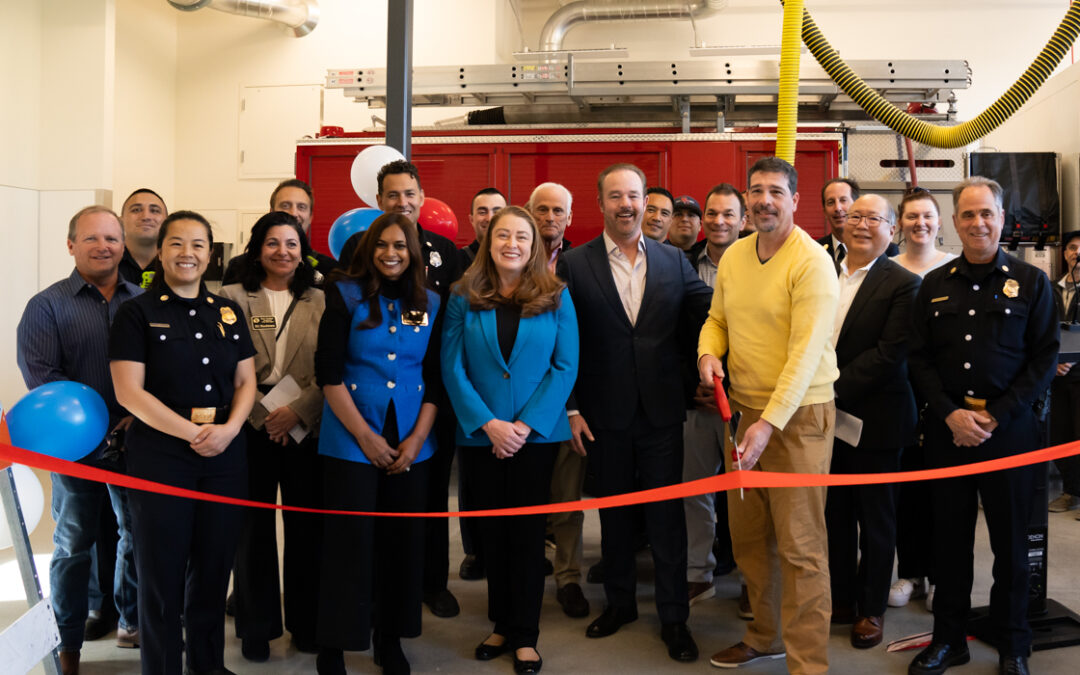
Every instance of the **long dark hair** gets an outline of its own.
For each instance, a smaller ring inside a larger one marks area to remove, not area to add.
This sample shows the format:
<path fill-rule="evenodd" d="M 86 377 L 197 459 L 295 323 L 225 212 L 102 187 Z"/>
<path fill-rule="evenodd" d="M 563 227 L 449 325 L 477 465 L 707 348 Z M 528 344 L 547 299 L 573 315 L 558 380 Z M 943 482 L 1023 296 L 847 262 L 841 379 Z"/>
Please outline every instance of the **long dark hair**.
<path fill-rule="evenodd" d="M 265 213 L 252 228 L 250 239 L 245 249 L 246 264 L 243 265 L 240 282 L 246 291 L 257 291 L 266 277 L 266 273 L 261 263 L 261 251 L 270 229 L 277 226 L 289 226 L 297 233 L 300 245 L 300 262 L 289 284 L 289 289 L 295 297 L 299 298 L 306 290 L 314 285 L 314 269 L 306 262 L 313 254 L 309 241 L 297 218 L 286 212 L 276 212 Z"/>
<path fill-rule="evenodd" d="M 425 287 L 426 275 L 416 226 L 406 215 L 395 213 L 385 213 L 374 220 L 362 236 L 348 267 L 342 275 L 357 282 L 361 286 L 363 300 L 369 303 L 369 317 L 356 326 L 359 330 L 377 327 L 382 321 L 379 297 L 386 280 L 373 264 L 376 245 L 383 232 L 393 226 L 398 226 L 404 234 L 409 257 L 409 265 L 400 278 L 402 310 L 424 312 L 428 310 L 428 300 Z"/>
<path fill-rule="evenodd" d="M 521 307 L 523 317 L 535 316 L 557 308 L 562 290 L 565 286 L 549 269 L 545 247 L 533 218 L 525 209 L 517 206 L 508 206 L 499 210 L 490 222 L 488 234 L 483 237 L 474 260 L 461 279 L 454 287 L 454 291 L 464 296 L 474 310 L 492 309 L 498 304 L 515 304 Z M 510 298 L 504 298 L 498 293 L 499 276 L 491 254 L 492 239 L 497 225 L 505 217 L 516 217 L 528 222 L 533 235 L 530 256 L 523 270 L 519 284 Z"/>
<path fill-rule="evenodd" d="M 164 278 L 163 267 L 161 262 L 160 253 L 170 227 L 173 223 L 182 220 L 191 220 L 199 223 L 205 228 L 208 242 L 208 249 L 212 251 L 214 243 L 212 227 L 207 219 L 199 213 L 188 210 L 181 210 L 168 215 L 163 221 L 159 230 L 157 241 L 158 255 L 153 262 L 150 269 L 155 273 L 149 289 L 165 289 L 167 285 Z"/>

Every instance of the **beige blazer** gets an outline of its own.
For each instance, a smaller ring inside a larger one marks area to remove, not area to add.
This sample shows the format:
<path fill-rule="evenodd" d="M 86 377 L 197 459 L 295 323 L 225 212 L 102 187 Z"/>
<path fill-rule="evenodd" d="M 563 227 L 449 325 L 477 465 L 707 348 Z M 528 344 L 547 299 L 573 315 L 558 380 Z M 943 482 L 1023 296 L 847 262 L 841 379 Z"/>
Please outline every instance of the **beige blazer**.
<path fill-rule="evenodd" d="M 302 389 L 301 396 L 288 405 L 300 418 L 306 429 L 313 430 L 318 428 L 323 406 L 323 394 L 315 379 L 315 356 L 319 324 L 325 308 L 325 297 L 323 291 L 311 287 L 300 297 L 287 323 L 287 336 L 282 374 L 290 374 Z M 253 329 L 253 317 L 264 317 L 273 315 L 267 295 L 262 290 L 248 291 L 237 283 L 223 286 L 219 294 L 238 303 L 243 310 L 256 352 L 254 363 L 257 381 L 261 383 L 272 371 L 278 344 L 276 340 L 277 329 Z M 260 403 L 262 393 L 257 392 L 255 404 L 248 420 L 256 428 L 262 428 L 268 412 Z"/>

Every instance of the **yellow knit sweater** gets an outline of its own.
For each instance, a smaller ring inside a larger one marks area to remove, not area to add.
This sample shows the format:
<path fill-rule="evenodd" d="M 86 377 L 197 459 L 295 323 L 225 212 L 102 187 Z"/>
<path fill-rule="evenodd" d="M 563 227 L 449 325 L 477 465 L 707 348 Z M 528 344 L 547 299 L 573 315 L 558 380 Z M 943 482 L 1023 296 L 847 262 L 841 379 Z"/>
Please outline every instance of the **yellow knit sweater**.
<path fill-rule="evenodd" d="M 833 383 L 838 377 L 835 353 L 831 341 L 838 300 L 837 274 L 828 253 L 797 225 L 774 256 L 763 264 L 757 256 L 757 233 L 736 241 L 720 260 L 710 312 L 699 338 L 698 354 L 728 355 L 727 365 L 731 397 L 743 406 L 764 411 L 761 417 L 782 430 L 798 407 L 830 401 L 834 398 Z"/>

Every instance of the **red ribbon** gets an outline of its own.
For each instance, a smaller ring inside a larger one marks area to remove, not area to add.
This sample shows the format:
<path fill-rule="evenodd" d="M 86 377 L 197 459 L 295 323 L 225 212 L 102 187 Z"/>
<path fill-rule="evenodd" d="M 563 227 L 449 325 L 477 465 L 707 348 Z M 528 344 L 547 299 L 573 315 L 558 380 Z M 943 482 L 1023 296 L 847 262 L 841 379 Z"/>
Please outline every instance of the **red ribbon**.
<path fill-rule="evenodd" d="M 660 488 L 593 499 L 515 508 L 449 512 L 397 513 L 320 509 L 268 503 L 228 497 L 170 486 L 47 456 L 12 446 L 9 442 L 0 442 L 0 459 L 74 477 L 167 495 L 242 506 L 321 514 L 425 518 L 504 516 L 554 513 L 617 507 L 682 498 L 741 488 L 774 488 L 893 483 L 950 478 L 1015 468 L 1080 454 L 1080 440 L 1058 446 L 1002 458 L 953 467 L 915 471 L 866 474 L 806 474 L 767 472 L 758 470 L 735 471 L 716 476 Z M 4 430 L 0 425 L 0 441 Z"/>

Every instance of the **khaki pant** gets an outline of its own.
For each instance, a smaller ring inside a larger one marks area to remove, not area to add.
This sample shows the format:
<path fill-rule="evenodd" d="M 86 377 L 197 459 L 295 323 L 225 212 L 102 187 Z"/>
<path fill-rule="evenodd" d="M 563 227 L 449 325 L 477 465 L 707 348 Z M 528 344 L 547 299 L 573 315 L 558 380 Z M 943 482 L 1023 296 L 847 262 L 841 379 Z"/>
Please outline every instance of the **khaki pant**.
<path fill-rule="evenodd" d="M 824 514 L 826 487 L 796 488 L 747 489 L 742 501 L 737 490 L 728 491 L 729 517 L 734 556 L 746 582 L 754 618 L 749 624 L 743 642 L 760 652 L 786 651 L 788 672 L 799 674 L 828 672 L 827 646 L 830 634 L 831 600 L 827 553 L 827 534 Z M 834 402 L 799 407 L 784 429 L 774 431 L 754 470 L 795 473 L 828 473 L 833 443 L 835 412 Z M 743 412 L 737 435 L 740 442 L 746 429 L 760 418 L 762 411 L 748 409 L 732 402 L 732 408 Z M 728 470 L 734 469 L 731 453 L 725 453 Z"/>
<path fill-rule="evenodd" d="M 570 583 L 581 584 L 581 571 L 583 555 L 583 531 L 584 511 L 552 513 L 548 517 L 548 527 L 554 536 L 556 548 L 553 563 L 554 575 L 558 589 Z M 572 450 L 569 440 L 560 444 L 557 454 L 551 482 L 551 503 L 581 500 L 587 460 Z"/>

